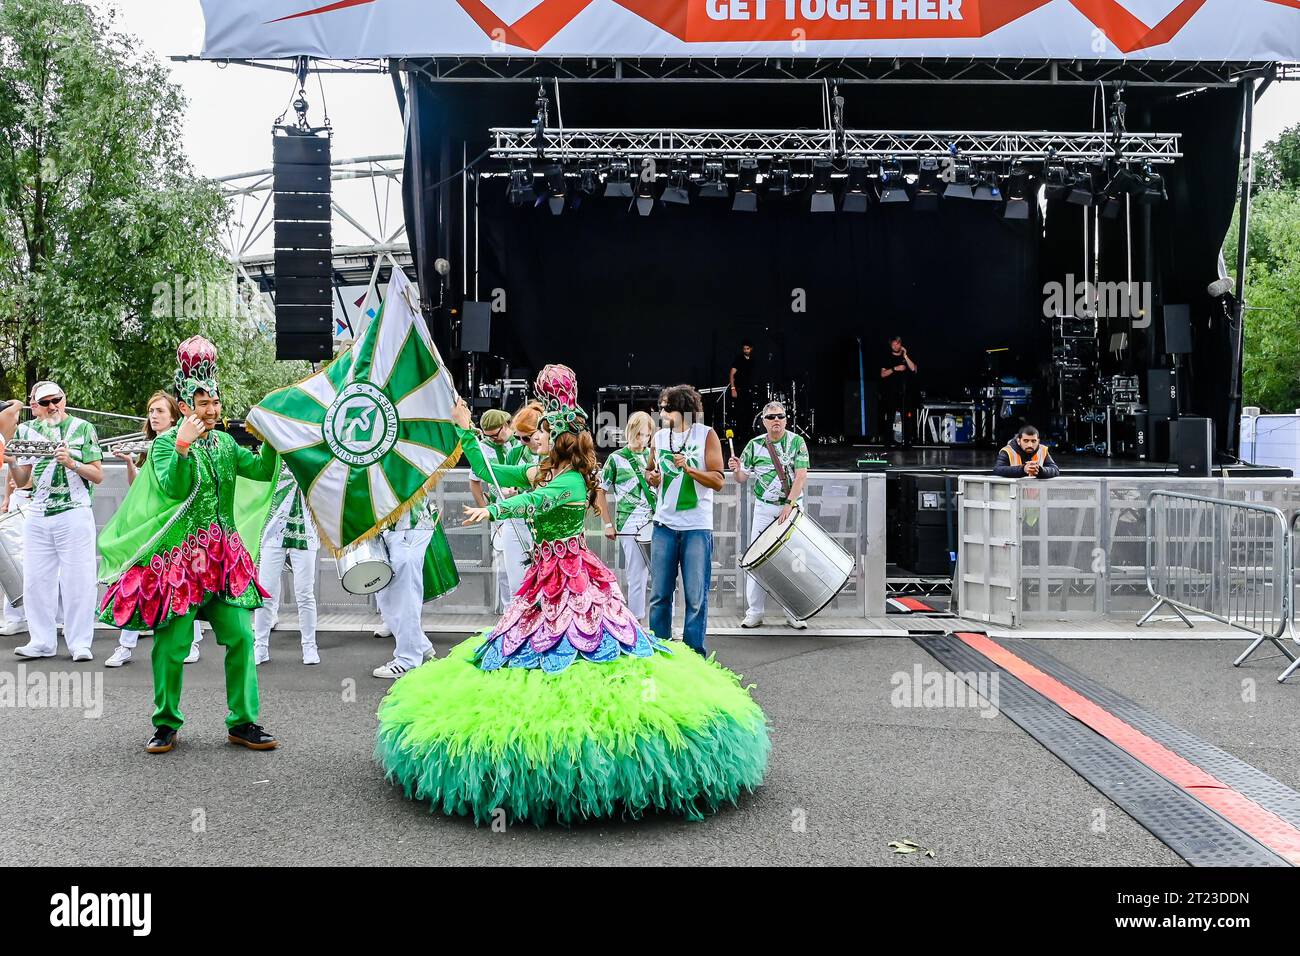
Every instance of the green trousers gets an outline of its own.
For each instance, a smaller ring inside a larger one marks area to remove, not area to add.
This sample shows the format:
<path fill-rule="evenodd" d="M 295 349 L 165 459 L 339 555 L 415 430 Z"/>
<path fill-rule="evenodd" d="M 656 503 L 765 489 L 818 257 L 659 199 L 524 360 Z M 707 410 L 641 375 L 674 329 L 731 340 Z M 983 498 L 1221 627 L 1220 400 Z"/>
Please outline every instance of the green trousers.
<path fill-rule="evenodd" d="M 225 677 L 228 708 L 227 728 L 258 721 L 259 697 L 253 649 L 252 610 L 231 606 L 216 598 L 211 598 L 203 605 L 155 629 L 152 656 L 155 707 L 153 725 L 180 729 L 184 720 L 180 707 L 184 662 L 193 641 L 193 623 L 196 617 L 211 624 L 218 644 L 225 648 Z"/>

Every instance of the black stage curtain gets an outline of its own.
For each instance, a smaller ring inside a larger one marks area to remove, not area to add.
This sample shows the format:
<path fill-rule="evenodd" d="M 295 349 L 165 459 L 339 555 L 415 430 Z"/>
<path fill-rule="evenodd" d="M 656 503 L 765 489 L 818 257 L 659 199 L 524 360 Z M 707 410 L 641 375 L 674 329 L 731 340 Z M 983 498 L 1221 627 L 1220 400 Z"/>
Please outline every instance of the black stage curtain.
<path fill-rule="evenodd" d="M 518 368 L 563 361 L 577 371 L 587 403 L 604 384 L 723 384 L 742 337 L 754 339 L 767 378 L 779 382 L 808 375 L 822 435 L 845 434 L 845 386 L 857 380 L 859 340 L 868 381 L 874 383 L 889 336 L 901 334 L 922 370 L 918 386 L 932 396 L 951 395 L 984 379 L 987 348 L 1008 348 L 1000 369 L 1035 379 L 1050 363 L 1050 323 L 1044 315 L 1044 283 L 1084 278 L 1083 209 L 1053 202 L 1045 221 L 1005 222 L 995 204 L 947 201 L 936 214 L 873 205 L 867 215 L 810 213 L 806 194 L 779 201 L 762 195 L 757 214 L 734 213 L 727 202 L 694 199 L 690 207 L 659 206 L 643 219 L 621 199 L 591 199 L 557 217 L 545 209 L 511 207 L 503 179 L 482 180 L 478 193 L 478 298 L 504 290 L 506 311 L 494 317 L 491 348 Z M 1187 411 L 1223 418 L 1227 391 L 1226 331 L 1212 321 L 1204 286 L 1215 277 L 1219 247 L 1231 216 L 1241 124 L 1240 93 L 1220 88 L 1177 99 L 1176 91 L 1144 87 L 1127 90 L 1129 129 L 1182 133 L 1185 158 L 1166 168 L 1171 201 L 1154 209 L 1150 234 L 1136 205 L 1129 249 L 1124 220 L 1102 222 L 1101 280 L 1123 281 L 1132 260 L 1133 276 L 1156 283 L 1155 320 L 1147 332 L 1116 319 L 1103 325 L 1103 349 L 1114 331 L 1131 331 L 1130 352 L 1106 358 L 1105 375 L 1164 365 L 1161 303 L 1192 303 L 1196 341 Z M 561 86 L 563 120 L 569 126 L 774 128 L 821 125 L 821 87 L 800 85 L 585 83 Z M 1101 126 L 1100 96 L 1095 88 L 950 85 L 846 86 L 849 128 L 993 130 L 1087 130 Z M 425 156 L 475 156 L 485 148 L 490 126 L 527 126 L 534 112 L 535 85 L 434 83 L 421 74 L 411 74 L 412 112 L 438 121 L 416 125 Z M 449 257 L 458 280 L 462 258 L 459 192 L 408 213 L 408 228 L 424 270 L 437 254 Z M 437 181 L 408 147 L 407 183 Z M 453 293 L 474 298 L 473 282 Z"/>

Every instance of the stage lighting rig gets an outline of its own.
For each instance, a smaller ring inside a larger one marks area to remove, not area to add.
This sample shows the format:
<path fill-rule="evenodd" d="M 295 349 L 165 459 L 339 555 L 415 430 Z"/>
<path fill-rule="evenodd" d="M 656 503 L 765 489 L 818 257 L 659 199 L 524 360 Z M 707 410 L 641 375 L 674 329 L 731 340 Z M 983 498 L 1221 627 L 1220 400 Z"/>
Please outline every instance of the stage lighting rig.
<path fill-rule="evenodd" d="M 517 205 L 534 204 L 537 198 L 534 186 L 534 175 L 532 164 L 527 162 L 516 162 L 512 167 L 510 173 L 510 184 L 508 188 L 508 197 L 511 204 Z"/>
<path fill-rule="evenodd" d="M 1144 170 L 1144 188 L 1138 195 L 1138 202 L 1144 205 L 1153 205 L 1168 199 L 1163 175 L 1154 171 L 1148 163 Z"/>
<path fill-rule="evenodd" d="M 578 176 L 579 182 L 578 191 L 582 194 L 589 196 L 594 196 L 599 188 L 599 167 L 593 161 L 584 161 L 579 165 Z"/>
<path fill-rule="evenodd" d="M 657 181 L 653 160 L 650 160 L 638 177 L 635 189 L 635 204 L 638 212 L 642 217 L 647 216 L 652 212 L 655 200 L 653 191 Z"/>
<path fill-rule="evenodd" d="M 765 185 L 769 194 L 779 195 L 785 199 L 794 193 L 791 169 L 788 160 L 779 158 L 772 161 Z"/>
<path fill-rule="evenodd" d="M 1062 163 L 1049 160 L 1046 170 L 1045 181 L 1046 197 L 1050 200 L 1067 199 L 1072 185 L 1071 178 L 1068 168 Z"/>
<path fill-rule="evenodd" d="M 732 207 L 732 211 L 757 212 L 758 199 L 756 191 L 759 168 L 757 159 L 750 157 L 740 159 L 738 168 L 737 185 Z"/>
<path fill-rule="evenodd" d="M 969 160 L 961 160 L 954 157 L 949 170 L 951 178 L 944 191 L 944 197 L 948 199 L 972 199 L 974 195 L 972 185 L 972 168 Z"/>
<path fill-rule="evenodd" d="M 729 197 L 730 191 L 725 179 L 725 167 L 723 159 L 719 157 L 707 157 L 704 162 L 704 179 L 699 188 L 699 198 L 724 199 Z"/>
<path fill-rule="evenodd" d="M 1082 206 L 1092 206 L 1096 204 L 1097 198 L 1096 190 L 1092 170 L 1086 169 L 1077 170 L 1071 177 L 1071 184 L 1067 199 L 1069 203 Z"/>
<path fill-rule="evenodd" d="M 832 165 L 829 159 L 820 158 L 813 161 L 812 174 L 812 185 L 811 212 L 817 213 L 826 212 L 834 212 L 836 208 L 836 202 L 831 183 Z"/>
<path fill-rule="evenodd" d="M 918 175 L 913 202 L 913 209 L 918 211 L 929 212 L 937 211 L 939 207 L 940 193 L 940 181 L 939 172 L 940 162 L 937 157 L 929 156 L 920 159 Z"/>
<path fill-rule="evenodd" d="M 547 203 L 553 215 L 560 215 L 565 208 L 567 196 L 567 186 L 563 168 L 560 164 L 553 162 L 542 168 L 542 175 L 547 189 Z"/>
<path fill-rule="evenodd" d="M 911 199 L 907 186 L 907 181 L 900 162 L 895 160 L 882 163 L 880 180 L 881 184 L 879 200 L 881 204 L 902 203 L 908 203 Z"/>
<path fill-rule="evenodd" d="M 867 160 L 863 157 L 851 157 L 848 162 L 847 182 L 843 195 L 841 205 L 842 211 L 852 213 L 863 213 L 867 212 L 869 204 L 868 190 L 870 186 Z"/>
<path fill-rule="evenodd" d="M 1031 184 L 1028 172 L 1022 163 L 1016 162 L 1010 169 L 1006 182 L 1005 192 L 1007 199 L 1003 214 L 1004 218 L 1010 220 L 1027 220 L 1031 218 L 1030 207 Z"/>
<path fill-rule="evenodd" d="M 1001 202 L 1003 197 L 999 182 L 996 168 L 985 165 L 976 176 L 972 197 L 975 201 L 989 202 Z"/>
<path fill-rule="evenodd" d="M 689 183 L 690 181 L 689 166 L 686 160 L 678 158 L 671 161 L 668 177 L 668 183 L 660 197 L 664 203 L 690 205 Z"/>
<path fill-rule="evenodd" d="M 611 160 L 607 172 L 604 194 L 604 198 L 633 198 L 633 188 L 630 181 L 630 161 L 624 157 L 616 157 Z"/>

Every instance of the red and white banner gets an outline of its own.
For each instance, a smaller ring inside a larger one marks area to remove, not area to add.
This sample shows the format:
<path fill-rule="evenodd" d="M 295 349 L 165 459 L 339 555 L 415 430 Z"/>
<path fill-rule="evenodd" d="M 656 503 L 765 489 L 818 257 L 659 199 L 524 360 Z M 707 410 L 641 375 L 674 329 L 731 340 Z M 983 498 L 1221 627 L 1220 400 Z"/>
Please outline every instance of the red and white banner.
<path fill-rule="evenodd" d="M 333 58 L 373 58 L 395 56 L 480 55 L 727 57 L 955 57 L 1089 59 L 1142 58 L 1187 61 L 1300 61 L 1300 0 L 202 0 L 206 23 L 205 58 L 257 58 L 305 55 Z"/>

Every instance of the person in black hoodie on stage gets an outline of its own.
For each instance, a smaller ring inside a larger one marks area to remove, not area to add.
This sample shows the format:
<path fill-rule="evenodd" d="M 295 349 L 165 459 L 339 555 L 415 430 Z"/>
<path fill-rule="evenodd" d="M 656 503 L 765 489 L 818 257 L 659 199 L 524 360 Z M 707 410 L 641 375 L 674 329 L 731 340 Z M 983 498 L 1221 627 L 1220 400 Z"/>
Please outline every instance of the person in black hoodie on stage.
<path fill-rule="evenodd" d="M 1008 478 L 1029 478 L 1049 479 L 1059 476 L 1060 470 L 1051 457 L 1046 447 L 1041 444 L 1038 430 L 1030 425 L 1024 425 L 1018 433 L 999 453 L 993 475 Z"/>

